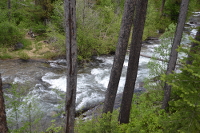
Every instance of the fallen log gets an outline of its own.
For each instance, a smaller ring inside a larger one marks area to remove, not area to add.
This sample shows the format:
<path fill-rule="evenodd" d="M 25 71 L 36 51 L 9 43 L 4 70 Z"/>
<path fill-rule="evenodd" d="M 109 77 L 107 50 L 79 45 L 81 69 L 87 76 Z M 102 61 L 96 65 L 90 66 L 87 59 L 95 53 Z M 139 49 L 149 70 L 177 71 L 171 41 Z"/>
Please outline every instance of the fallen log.
<path fill-rule="evenodd" d="M 152 58 L 156 60 L 168 63 L 168 60 L 164 60 L 156 57 L 149 56 L 142 54 L 140 54 L 140 56 L 152 59 Z M 183 65 L 179 63 L 178 63 L 175 64 L 181 66 Z"/>
<path fill-rule="evenodd" d="M 167 62 L 169 61 L 158 58 L 150 56 L 144 55 L 145 54 L 140 54 L 140 56 L 148 58 L 151 58 L 149 59 L 154 58 L 155 60 L 164 61 L 162 62 Z"/>

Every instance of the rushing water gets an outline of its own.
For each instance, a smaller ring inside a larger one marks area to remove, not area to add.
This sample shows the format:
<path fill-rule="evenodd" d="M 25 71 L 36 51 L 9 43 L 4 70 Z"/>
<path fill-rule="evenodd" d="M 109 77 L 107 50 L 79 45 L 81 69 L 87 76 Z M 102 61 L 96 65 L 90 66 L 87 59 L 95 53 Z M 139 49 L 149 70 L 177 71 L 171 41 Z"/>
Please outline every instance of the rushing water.
<path fill-rule="evenodd" d="M 59 94 L 66 91 L 66 60 L 62 59 L 58 60 L 44 61 L 30 61 L 26 62 L 21 60 L 0 61 L 0 73 L 2 73 L 2 79 L 4 84 L 9 83 L 14 83 L 23 84 L 27 86 L 30 91 L 28 93 L 29 97 L 33 97 L 39 100 L 44 110 L 50 110 L 55 108 L 60 101 L 65 99 Z M 103 100 L 104 96 L 109 80 L 110 73 L 113 61 L 113 55 L 109 56 L 103 56 L 95 57 L 93 62 L 89 63 L 84 67 L 78 68 L 77 91 L 77 100 L 76 98 L 77 107 L 75 108 L 79 109 L 90 104 L 95 104 L 95 103 Z M 148 76 L 147 64 L 150 58 L 140 57 L 139 69 L 138 74 L 137 83 L 143 81 L 144 77 Z M 119 85 L 118 93 L 122 93 L 125 80 L 126 71 L 128 64 L 128 54 L 125 60 L 123 69 L 122 74 Z M 143 54 L 147 55 L 151 55 L 154 45 L 158 45 L 156 43 L 142 49 Z"/>
<path fill-rule="evenodd" d="M 34 98 L 37 103 L 38 107 L 42 109 L 43 111 L 48 112 L 53 110 L 57 110 L 57 108 L 64 99 L 64 92 L 66 92 L 66 60 L 62 59 L 57 60 L 43 61 L 33 61 L 11 60 L 5 60 L 7 61 L 0 60 L 0 72 L 2 76 L 3 83 L 5 88 L 9 89 L 9 84 L 13 83 L 17 83 L 21 85 L 25 85 L 28 89 L 27 95 L 23 98 L 29 99 L 29 104 Z M 110 73 L 113 61 L 113 55 L 109 56 L 104 56 L 94 57 L 94 61 L 91 62 L 84 67 L 78 68 L 77 90 L 76 109 L 80 109 L 84 107 L 98 102 L 103 100 L 104 96 L 109 80 Z M 138 87 L 138 83 L 143 81 L 148 75 L 148 71 L 147 64 L 150 59 L 145 57 L 140 57 L 138 74 L 136 84 L 136 90 Z M 154 48 L 159 46 L 159 40 L 150 40 L 148 43 L 143 45 L 141 53 L 142 54 L 149 56 L 153 55 Z M 128 55 L 127 55 L 123 67 L 122 75 L 120 81 L 118 89 L 118 93 L 121 93 L 123 90 L 126 75 L 126 71 L 128 64 Z M 195 36 L 196 31 L 194 28 L 191 32 L 191 26 L 195 26 L 193 23 L 187 23 L 186 31 L 189 31 L 189 35 Z M 199 19 L 200 13 L 196 13 Z"/>

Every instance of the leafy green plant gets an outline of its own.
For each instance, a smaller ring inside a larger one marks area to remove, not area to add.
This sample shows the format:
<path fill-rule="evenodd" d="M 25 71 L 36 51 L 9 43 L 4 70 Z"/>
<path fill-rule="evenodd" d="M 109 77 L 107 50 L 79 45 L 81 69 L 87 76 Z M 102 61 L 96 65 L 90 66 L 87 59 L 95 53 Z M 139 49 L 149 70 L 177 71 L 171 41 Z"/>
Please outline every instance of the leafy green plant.
<path fill-rule="evenodd" d="M 124 126 L 127 128 L 123 129 L 127 132 L 142 132 L 146 133 L 147 132 L 151 132 L 162 133 L 163 131 L 162 123 L 161 119 L 165 112 L 160 109 L 162 97 L 162 90 L 158 90 L 148 89 L 146 93 L 141 94 L 140 96 L 134 95 L 134 100 L 132 106 L 131 114 L 130 119 L 131 120 L 129 124 L 125 125 L 122 125 L 122 128 Z"/>
<path fill-rule="evenodd" d="M 46 132 L 61 133 L 59 132 L 63 131 L 63 127 L 61 126 L 56 126 L 55 121 L 56 120 L 52 120 L 51 123 L 52 123 L 51 126 L 46 129 Z"/>
<path fill-rule="evenodd" d="M 179 51 L 182 52 L 192 55 L 193 59 L 193 63 L 191 64 L 185 64 L 185 60 L 187 60 L 187 58 L 183 59 L 182 61 L 183 67 L 181 68 L 179 73 L 175 73 L 168 75 L 164 75 L 162 76 L 162 80 L 167 82 L 168 84 L 172 86 L 172 93 L 171 100 L 169 104 L 170 109 L 170 113 L 168 119 L 167 118 L 164 124 L 165 124 L 165 130 L 171 131 L 184 132 L 192 132 L 196 133 L 196 132 L 200 131 L 200 125 L 199 121 L 200 117 L 200 107 L 199 103 L 200 99 L 199 95 L 200 91 L 199 89 L 200 87 L 200 75 L 199 71 L 200 67 L 199 61 L 200 61 L 199 53 L 193 53 L 189 52 L 186 48 L 179 48 Z M 200 47 L 198 46 L 199 47 L 195 47 L 195 49 L 199 49 Z M 166 122 L 168 121 L 172 121 L 170 123 Z"/>
<path fill-rule="evenodd" d="M 30 40 L 26 39 L 25 40 L 24 38 L 20 40 L 20 44 L 21 42 L 24 46 L 24 49 L 31 50 L 32 50 L 32 46 L 31 48 L 32 42 Z"/>
<path fill-rule="evenodd" d="M 82 120 L 84 119 L 81 116 L 76 122 L 76 124 L 75 131 L 79 133 L 99 133 L 106 132 L 104 133 L 110 132 L 117 133 L 119 130 L 118 120 L 116 119 L 118 119 L 117 115 L 118 117 L 118 111 L 115 111 L 111 114 L 112 113 L 104 114 L 101 116 L 96 116 L 95 118 L 95 116 L 91 119 Z M 112 122 L 106 120 L 110 118 L 111 116 L 112 118 Z"/>
<path fill-rule="evenodd" d="M 146 85 L 145 87 L 150 89 L 162 89 L 164 84 L 164 82 L 160 80 L 160 76 L 166 72 L 168 59 L 169 57 L 170 47 L 172 43 L 173 39 L 173 37 L 175 29 L 175 25 L 173 24 L 171 24 L 166 30 L 166 32 L 160 37 L 161 43 L 158 47 L 154 48 L 155 50 L 151 60 L 150 60 L 148 64 L 148 68 L 150 69 L 149 73 L 149 77 L 145 80 Z"/>
<path fill-rule="evenodd" d="M 0 59 L 9 59 L 13 57 L 8 53 L 8 48 L 1 48 L 0 51 Z"/>
<path fill-rule="evenodd" d="M 30 96 L 26 96 L 29 90 L 25 87 L 18 84 L 19 83 L 14 83 L 10 89 L 6 90 L 5 97 L 6 104 L 7 116 L 8 125 L 10 132 L 16 133 L 29 132 L 37 132 L 39 123 L 43 115 L 41 111 L 37 106 L 38 104 L 36 100 L 32 97 Z"/>
<path fill-rule="evenodd" d="M 27 53 L 26 53 L 22 51 L 21 50 L 18 54 L 20 59 L 26 60 L 30 59 L 30 58 Z"/>
<path fill-rule="evenodd" d="M 23 35 L 17 27 L 18 26 L 16 26 L 13 24 L 9 22 L 4 22 L 0 23 L 0 36 L 1 34 L 0 39 L 0 45 L 1 47 L 12 46 L 18 42 L 23 38 Z"/>

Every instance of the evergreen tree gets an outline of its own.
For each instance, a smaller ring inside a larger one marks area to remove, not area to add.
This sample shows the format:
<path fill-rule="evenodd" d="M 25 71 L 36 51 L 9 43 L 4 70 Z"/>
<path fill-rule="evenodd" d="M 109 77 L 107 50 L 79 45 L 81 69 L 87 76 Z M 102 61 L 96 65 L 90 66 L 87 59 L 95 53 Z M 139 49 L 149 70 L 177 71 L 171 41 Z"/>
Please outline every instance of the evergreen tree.
<path fill-rule="evenodd" d="M 180 44 L 182 37 L 183 30 L 186 19 L 187 13 L 189 2 L 189 0 L 182 0 L 180 11 L 179 17 L 176 29 L 175 35 L 172 46 L 168 64 L 166 74 L 168 74 L 172 73 L 175 69 L 177 59 L 178 55 L 177 49 Z M 171 86 L 166 83 L 165 82 L 164 91 L 164 98 L 163 100 L 162 109 L 166 109 L 167 111 L 168 105 L 169 100 L 170 102 Z"/>
<path fill-rule="evenodd" d="M 195 39 L 195 43 L 199 45 L 196 45 L 198 46 L 192 47 L 193 50 L 191 50 L 180 48 L 179 51 L 182 52 L 186 53 L 190 55 L 190 60 L 192 57 L 192 61 L 190 64 L 186 64 L 184 60 L 188 60 L 187 57 L 183 60 L 182 61 L 184 66 L 180 69 L 182 71 L 179 73 L 175 73 L 167 75 L 162 76 L 162 79 L 166 81 L 172 88 L 172 93 L 171 100 L 169 103 L 169 117 L 165 120 L 164 121 L 165 126 L 164 126 L 166 131 L 171 132 L 176 132 L 174 131 L 183 132 L 187 132 L 198 133 L 200 130 L 200 95 L 199 97 L 200 91 L 200 71 L 199 73 L 200 67 L 200 60 L 199 51 L 193 51 L 195 49 L 200 49 L 199 44 L 200 44 L 200 42 L 196 40 Z M 199 36 L 199 31 L 197 34 L 198 38 Z"/>

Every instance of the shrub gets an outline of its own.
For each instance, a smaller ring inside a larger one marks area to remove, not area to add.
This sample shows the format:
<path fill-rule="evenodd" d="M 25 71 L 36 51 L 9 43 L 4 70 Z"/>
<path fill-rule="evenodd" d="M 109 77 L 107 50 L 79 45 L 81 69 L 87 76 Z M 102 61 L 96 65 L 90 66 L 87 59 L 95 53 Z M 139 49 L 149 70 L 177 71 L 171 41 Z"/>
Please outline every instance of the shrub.
<path fill-rule="evenodd" d="M 3 22 L 1 23 L 0 24 L 0 46 L 3 47 L 8 46 L 12 46 L 16 43 L 20 41 L 23 37 L 23 35 L 20 31 L 16 26 L 9 22 Z"/>
<path fill-rule="evenodd" d="M 19 52 L 19 58 L 24 60 L 28 60 L 30 58 L 27 53 L 23 52 Z"/>

